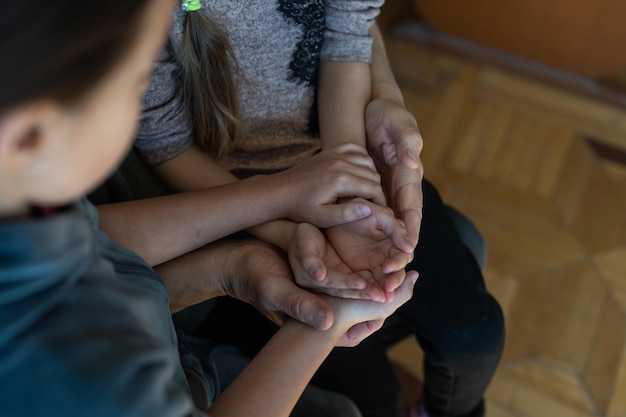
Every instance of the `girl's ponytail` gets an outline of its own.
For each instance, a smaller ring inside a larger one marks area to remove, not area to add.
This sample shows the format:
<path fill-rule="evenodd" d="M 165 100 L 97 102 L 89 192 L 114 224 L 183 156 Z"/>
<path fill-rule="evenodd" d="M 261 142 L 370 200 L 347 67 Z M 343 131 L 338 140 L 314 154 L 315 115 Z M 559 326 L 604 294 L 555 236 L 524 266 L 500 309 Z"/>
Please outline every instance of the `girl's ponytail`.
<path fill-rule="evenodd" d="M 218 157 L 224 156 L 231 148 L 239 130 L 238 110 L 239 110 L 236 87 L 233 78 L 233 70 L 229 63 L 229 58 L 236 63 L 226 35 L 209 17 L 202 9 L 188 8 L 184 28 L 182 59 L 183 91 L 186 105 L 192 116 L 194 141 L 201 149 Z M 192 0 L 185 4 L 199 7 L 199 1 Z"/>

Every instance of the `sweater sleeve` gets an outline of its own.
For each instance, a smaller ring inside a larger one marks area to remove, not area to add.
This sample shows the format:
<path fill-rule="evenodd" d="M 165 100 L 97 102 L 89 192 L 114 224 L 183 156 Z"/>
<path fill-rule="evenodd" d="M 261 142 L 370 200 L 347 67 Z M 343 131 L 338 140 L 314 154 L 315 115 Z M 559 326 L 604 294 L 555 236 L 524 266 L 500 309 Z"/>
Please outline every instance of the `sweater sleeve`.
<path fill-rule="evenodd" d="M 372 40 L 368 32 L 379 12 L 384 0 L 325 0 L 325 17 L 326 25 L 323 44 L 320 56 L 322 60 L 341 61 L 348 61 L 371 62 L 371 54 Z"/>
<path fill-rule="evenodd" d="M 170 42 L 154 66 L 151 83 L 144 97 L 144 106 L 135 142 L 135 146 L 144 161 L 153 165 L 161 163 L 181 153 L 190 147 L 192 143 L 192 125 L 189 114 L 184 104 L 182 89 L 180 85 L 180 64 L 176 59 Z"/>

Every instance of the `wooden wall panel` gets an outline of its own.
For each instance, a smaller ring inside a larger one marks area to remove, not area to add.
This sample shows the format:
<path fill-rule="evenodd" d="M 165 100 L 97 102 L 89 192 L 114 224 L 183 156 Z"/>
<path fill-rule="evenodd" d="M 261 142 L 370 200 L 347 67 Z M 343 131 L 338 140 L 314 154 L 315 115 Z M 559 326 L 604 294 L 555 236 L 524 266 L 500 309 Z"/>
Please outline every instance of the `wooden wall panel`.
<path fill-rule="evenodd" d="M 626 69 L 626 25 L 623 20 L 626 15 L 626 2 L 622 0 L 523 0 L 413 0 L 416 11 L 425 21 L 440 31 L 478 43 L 587 76 L 596 77 L 615 75 Z"/>

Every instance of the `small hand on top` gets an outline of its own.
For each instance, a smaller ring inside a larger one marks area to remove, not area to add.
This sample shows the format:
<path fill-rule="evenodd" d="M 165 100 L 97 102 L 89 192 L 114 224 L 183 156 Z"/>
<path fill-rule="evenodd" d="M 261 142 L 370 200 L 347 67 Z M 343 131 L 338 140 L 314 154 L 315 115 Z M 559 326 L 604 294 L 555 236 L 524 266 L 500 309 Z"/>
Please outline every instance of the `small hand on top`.
<path fill-rule="evenodd" d="M 393 291 L 401 284 L 405 277 L 403 269 L 412 257 L 412 248 L 402 223 L 394 218 L 392 211 L 361 199 L 360 204 L 368 205 L 373 212 L 367 218 L 327 229 L 328 240 L 320 230 L 309 224 L 300 223 L 292 240 L 289 251 L 289 258 L 296 281 L 299 285 L 313 291 L 344 298 L 360 298 L 381 301 L 390 301 L 393 297 Z"/>

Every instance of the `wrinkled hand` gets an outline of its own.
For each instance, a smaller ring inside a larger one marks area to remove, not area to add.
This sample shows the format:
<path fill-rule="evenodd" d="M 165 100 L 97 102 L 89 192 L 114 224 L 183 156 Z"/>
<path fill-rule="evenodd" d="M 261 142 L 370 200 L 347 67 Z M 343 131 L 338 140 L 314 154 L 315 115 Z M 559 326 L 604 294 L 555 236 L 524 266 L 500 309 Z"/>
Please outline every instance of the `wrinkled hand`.
<path fill-rule="evenodd" d="M 335 321 L 333 326 L 342 326 L 346 329 L 336 346 L 356 346 L 367 337 L 382 327 L 384 320 L 396 311 L 399 307 L 405 303 L 411 298 L 414 286 L 418 276 L 417 272 L 411 271 L 407 273 L 407 277 L 395 291 L 395 296 L 393 300 L 387 303 L 365 300 L 356 300 L 344 299 L 335 297 L 323 296 L 326 301 L 330 304 L 334 312 Z"/>
<path fill-rule="evenodd" d="M 375 162 L 378 171 L 382 178 L 382 183 L 389 205 L 404 223 L 414 248 L 417 244 L 422 216 L 422 192 L 421 183 L 423 176 L 423 167 L 419 157 L 423 143 L 414 117 L 401 103 L 381 98 L 375 98 L 367 105 L 365 117 L 367 140 L 367 147 Z"/>
<path fill-rule="evenodd" d="M 371 203 L 372 215 L 364 219 L 326 229 L 326 234 L 330 243 L 343 262 L 353 271 L 363 277 L 370 278 L 369 284 L 378 286 L 385 294 L 387 303 L 393 298 L 393 291 L 400 286 L 404 278 L 403 268 L 411 261 L 413 254 L 413 247 L 402 222 L 396 219 L 392 210 Z"/>
<path fill-rule="evenodd" d="M 345 144 L 323 151 L 287 170 L 274 175 L 278 188 L 285 190 L 281 195 L 286 196 L 282 206 L 286 208 L 285 217 L 298 222 L 306 222 L 322 228 L 363 218 L 370 214 L 369 207 L 358 202 L 349 201 L 353 197 L 361 197 L 385 205 L 385 198 L 380 182 L 380 177 L 373 161 L 364 148 L 354 144 Z M 348 199 L 342 203 L 336 204 L 339 199 Z"/>
<path fill-rule="evenodd" d="M 357 272 L 352 270 L 339 256 L 319 229 L 311 224 L 301 223 L 297 227 L 288 250 L 289 261 L 296 281 L 299 285 L 312 291 L 338 297 L 347 298 L 369 299 L 379 301 L 385 301 L 387 296 L 371 273 L 366 270 Z M 399 273 L 404 276 L 403 270 Z"/>
<path fill-rule="evenodd" d="M 324 330 L 330 327 L 333 321 L 333 312 L 328 304 L 318 296 L 297 286 L 294 282 L 289 266 L 283 256 L 268 244 L 254 239 L 248 239 L 243 241 L 233 241 L 230 245 L 225 262 L 230 262 L 236 266 L 230 276 L 223 277 L 223 285 L 227 294 L 252 305 L 277 324 L 282 325 L 286 315 L 318 329 Z"/>

